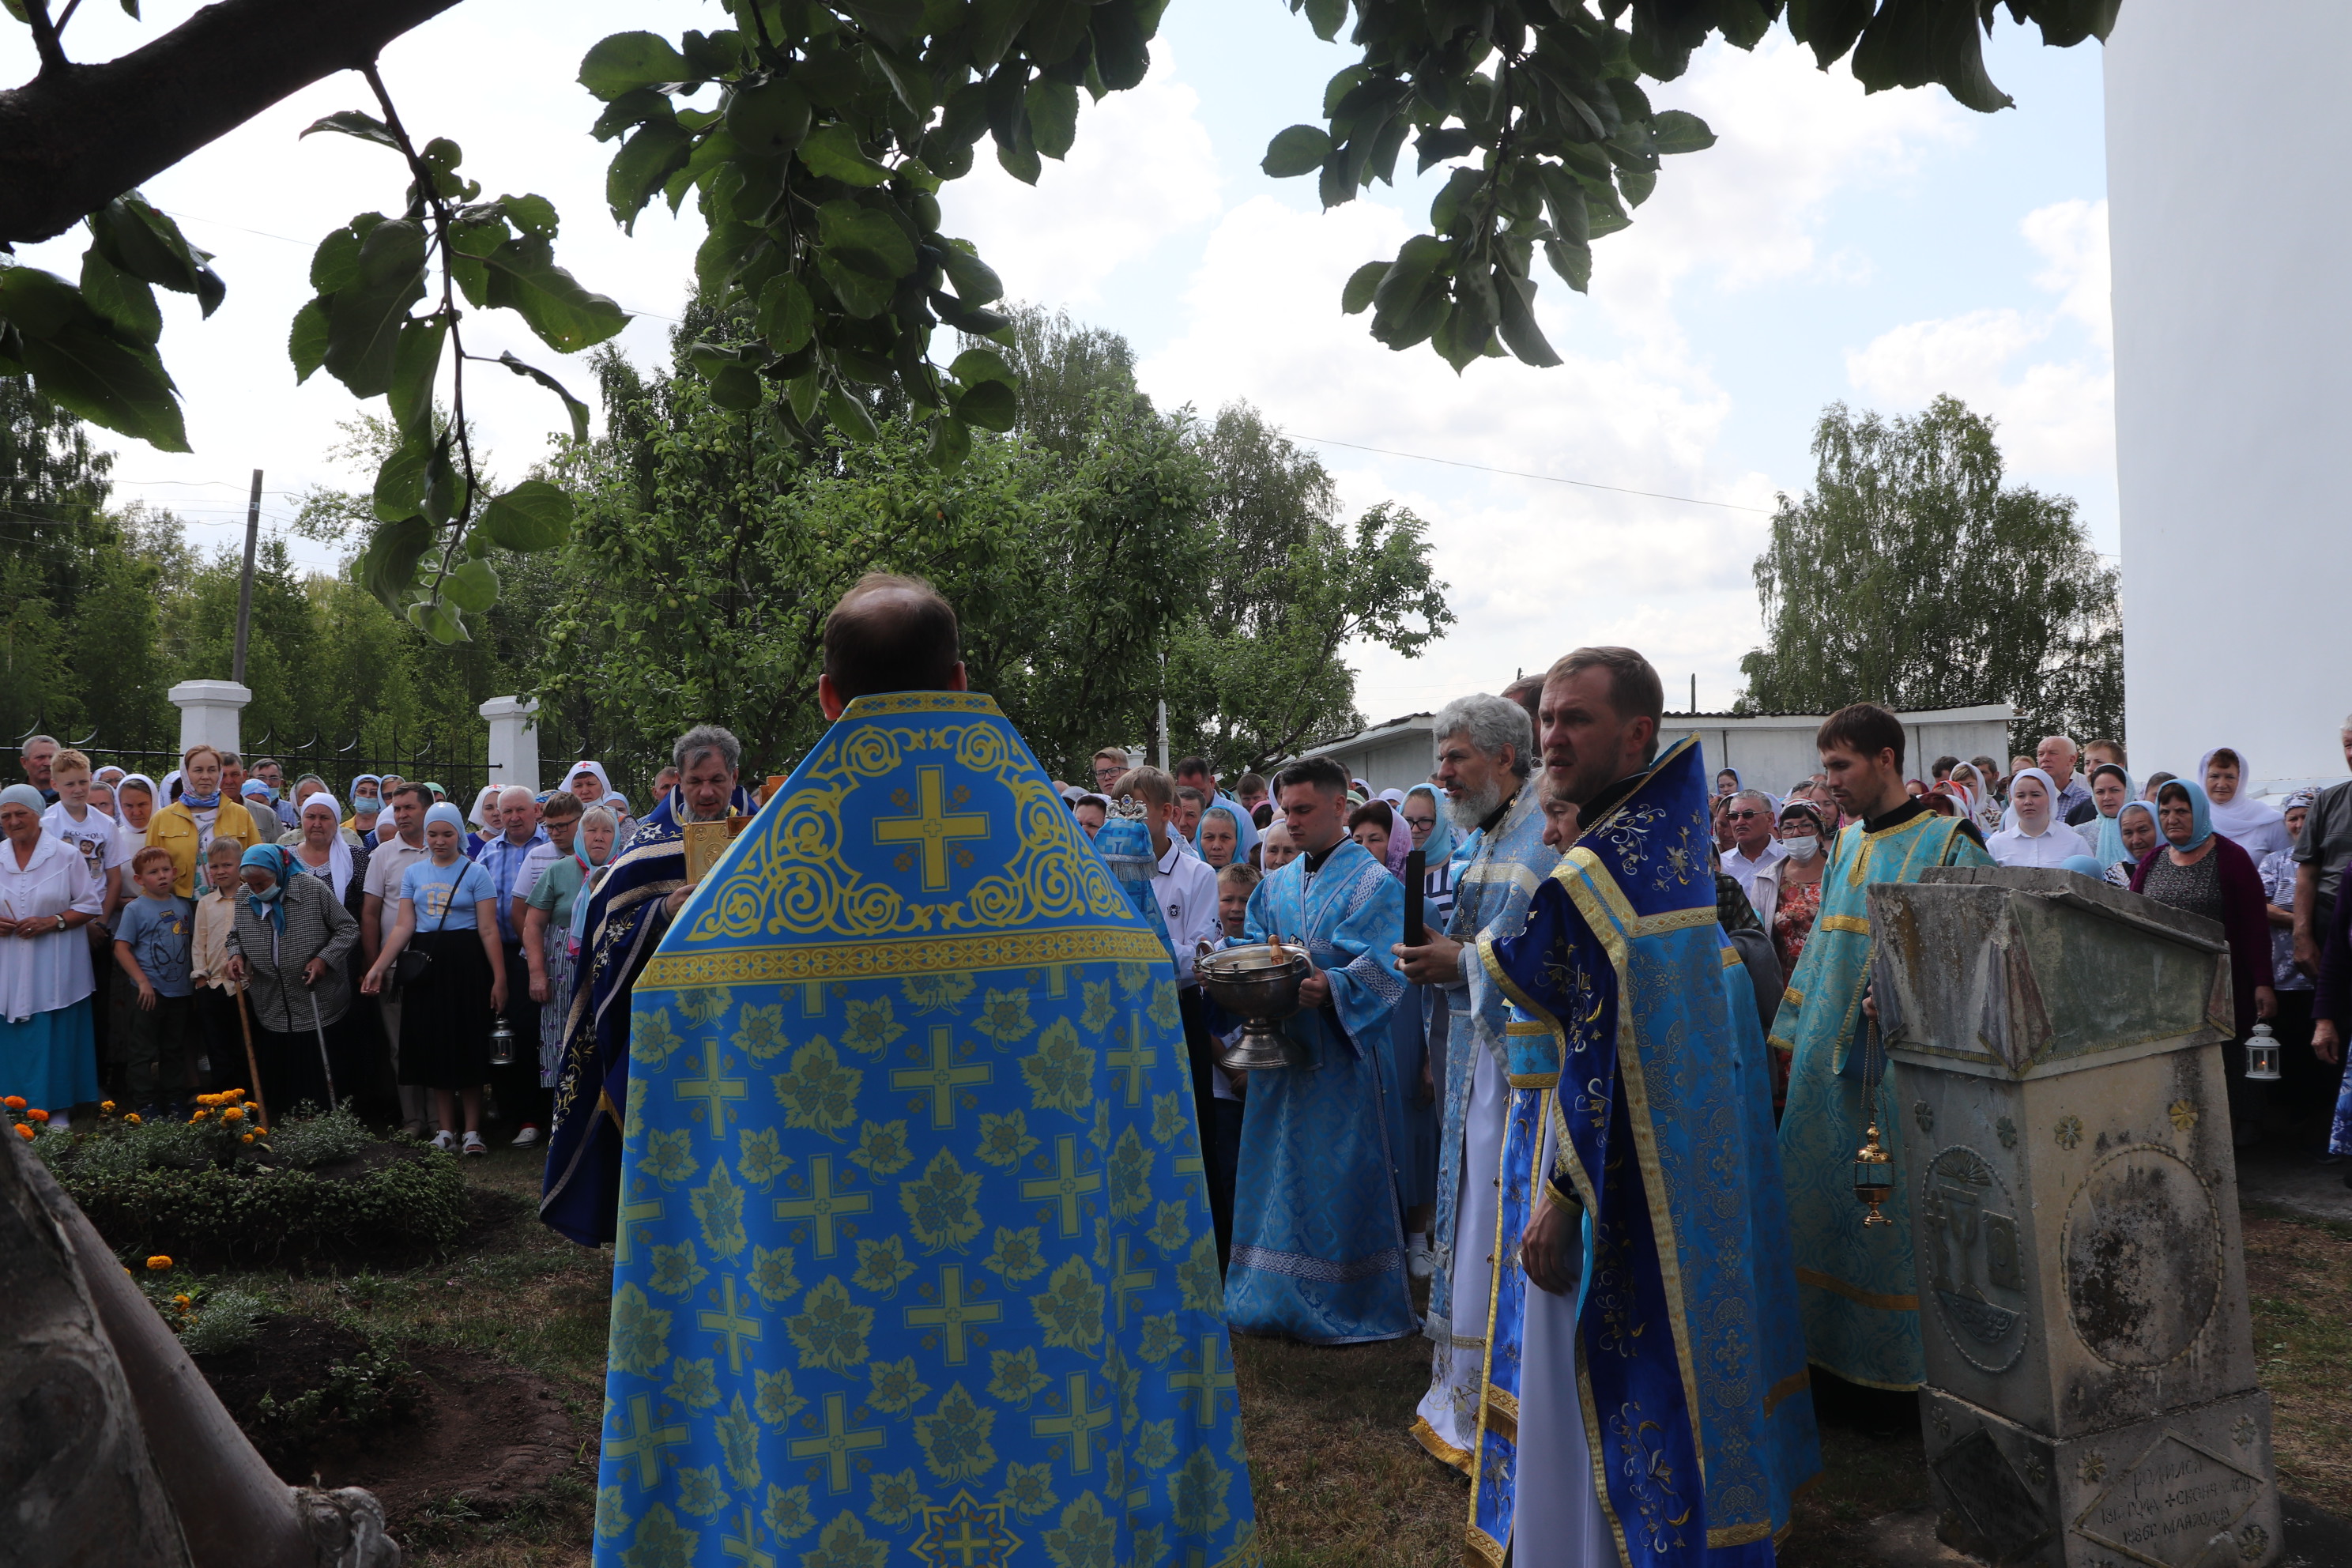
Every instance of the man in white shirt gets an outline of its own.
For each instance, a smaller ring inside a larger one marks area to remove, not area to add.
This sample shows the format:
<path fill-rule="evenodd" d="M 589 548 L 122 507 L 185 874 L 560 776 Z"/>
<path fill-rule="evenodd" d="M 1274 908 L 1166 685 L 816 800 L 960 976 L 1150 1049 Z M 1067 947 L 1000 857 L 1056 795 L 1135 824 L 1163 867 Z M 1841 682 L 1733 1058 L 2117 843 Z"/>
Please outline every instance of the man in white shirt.
<path fill-rule="evenodd" d="M 1754 877 L 1762 868 L 1785 857 L 1776 839 L 1774 815 L 1770 802 L 1760 791 L 1742 790 L 1732 795 L 1727 813 L 1733 835 L 1733 847 L 1720 858 L 1722 869 L 1738 882 L 1744 894 L 1749 892 Z"/>
<path fill-rule="evenodd" d="M 1178 789 L 1173 777 L 1157 767 L 1146 766 L 1129 770 L 1110 790 L 1115 798 L 1135 800 L 1142 805 L 1156 861 L 1151 882 L 1172 947 L 1196 1114 L 1204 1150 L 1214 1121 L 1215 1041 L 1208 1027 L 1206 1008 L 1196 980 L 1194 962 L 1201 944 L 1218 945 L 1223 940 L 1216 872 L 1176 833 L 1174 817 Z M 1221 1238 L 1231 1235 L 1232 1194 L 1229 1186 L 1221 1195 L 1213 1183 L 1211 1192 L 1213 1225 Z"/>
<path fill-rule="evenodd" d="M 424 784 L 404 783 L 390 795 L 391 830 L 385 831 L 370 856 L 364 880 L 361 941 L 367 966 L 372 968 L 397 918 L 399 891 L 405 868 L 429 857 L 424 837 L 424 817 L 432 796 Z M 378 997 L 378 1005 L 396 1070 L 400 1046 L 401 998 L 395 979 Z M 429 1105 L 424 1089 L 403 1085 L 399 1090 L 406 1129 L 420 1135 L 431 1130 L 426 1125 Z"/>

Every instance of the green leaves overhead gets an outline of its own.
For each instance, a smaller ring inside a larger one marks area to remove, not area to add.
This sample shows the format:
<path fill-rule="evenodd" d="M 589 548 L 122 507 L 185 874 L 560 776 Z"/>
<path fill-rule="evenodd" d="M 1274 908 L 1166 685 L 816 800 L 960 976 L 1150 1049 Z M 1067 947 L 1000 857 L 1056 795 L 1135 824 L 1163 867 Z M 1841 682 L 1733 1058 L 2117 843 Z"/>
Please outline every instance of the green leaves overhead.
<path fill-rule="evenodd" d="M 0 375 L 28 374 L 43 395 L 83 419 L 173 452 L 189 450 L 174 385 L 155 350 L 163 321 L 155 287 L 194 296 L 207 317 L 225 299 L 225 285 L 209 266 L 210 254 L 190 245 L 173 220 L 133 192 L 112 200 L 87 219 L 91 239 L 82 259 L 79 287 L 49 272 L 0 260 Z"/>
<path fill-rule="evenodd" d="M 1297 125 L 1276 135 L 1261 166 L 1276 178 L 1315 174 L 1326 208 L 1350 200 L 1372 180 L 1393 181 L 1398 156 L 1411 145 L 1418 173 L 1465 159 L 1431 205 L 1430 229 L 1378 272 L 1360 268 L 1342 291 L 1346 311 L 1370 310 L 1372 336 L 1398 350 L 1428 341 L 1459 371 L 1474 358 L 1507 352 L 1532 364 L 1559 363 L 1533 319 L 1535 253 L 1576 290 L 1590 284 L 1592 240 L 1621 228 L 1657 185 L 1661 158 L 1706 149 L 1716 138 L 1696 115 L 1653 107 L 1640 79 L 1674 79 L 1711 36 L 1749 49 L 1784 12 L 1784 0 L 1612 0 L 1594 7 L 1510 0 L 1482 6 L 1357 4 L 1349 38 L 1362 56 L 1329 80 L 1322 105 L 1328 131 Z M 1990 111 L 2010 102 L 1983 73 L 1980 30 L 1991 27 L 1995 0 L 1785 0 L 1788 26 L 1826 68 L 1851 51 L 1854 74 L 1871 89 L 1939 82 L 1969 107 Z M 2061 46 L 2107 34 L 2119 0 L 2011 0 L 2005 9 Z M 1290 0 L 1321 38 L 1338 37 L 1349 15 L 1350 0 Z"/>
<path fill-rule="evenodd" d="M 607 199 L 625 225 L 658 193 L 677 207 L 692 197 L 709 229 L 696 263 L 726 331 L 692 344 L 684 358 L 722 409 L 763 411 L 797 444 L 828 423 L 857 441 L 871 438 L 875 392 L 902 399 L 937 428 L 929 443 L 934 460 L 950 465 L 970 449 L 970 428 L 1009 428 L 1015 403 L 1010 384 L 967 355 L 943 372 L 929 359 L 932 333 L 942 325 L 981 338 L 1005 331 L 1002 282 L 965 242 L 940 233 L 940 184 L 968 173 L 984 136 L 1003 167 L 1030 182 L 1076 144 L 1082 98 L 1139 84 L 1146 72 L 1160 0 L 846 0 L 787 5 L 724 0 L 736 27 L 667 40 L 638 32 L 613 36 L 588 51 L 580 79 L 604 105 L 593 133 L 618 142 L 608 170 Z M 681 107 L 680 99 L 717 85 L 716 110 Z"/>
<path fill-rule="evenodd" d="M 493 360 L 464 351 L 459 304 L 515 312 L 549 348 L 570 353 L 610 339 L 628 317 L 612 300 L 588 290 L 553 259 L 558 214 L 536 194 L 479 201 L 479 184 L 459 174 L 462 150 L 445 138 L 415 148 L 387 104 L 384 119 L 346 110 L 310 126 L 394 150 L 409 167 L 406 208 L 400 216 L 363 213 L 320 241 L 310 271 L 317 296 L 296 313 L 288 348 L 299 381 L 323 367 L 360 398 L 384 397 L 398 442 L 381 461 L 369 503 L 378 525 L 354 568 L 359 584 L 413 625 L 442 642 L 467 639 L 467 615 L 485 613 L 497 599 L 498 575 L 478 555 L 486 542 L 522 552 L 553 548 L 568 537 L 572 506 L 562 491 L 541 480 L 526 481 L 476 510 L 480 483 L 462 416 L 467 361 L 496 363 L 557 394 L 575 440 L 588 438 L 588 408 L 558 380 L 507 351 Z M 675 123 L 645 126 L 623 151 L 609 186 L 616 216 L 627 221 L 685 160 L 688 137 Z M 603 50 L 586 72 L 618 100 L 647 108 L 667 101 L 637 84 L 683 73 L 686 58 L 651 36 L 635 36 Z M 102 269 L 92 273 L 102 296 L 135 330 L 140 303 Z M 437 262 L 439 305 L 419 316 L 411 311 L 431 291 Z M 446 370 L 455 417 L 444 415 L 436 395 Z"/>

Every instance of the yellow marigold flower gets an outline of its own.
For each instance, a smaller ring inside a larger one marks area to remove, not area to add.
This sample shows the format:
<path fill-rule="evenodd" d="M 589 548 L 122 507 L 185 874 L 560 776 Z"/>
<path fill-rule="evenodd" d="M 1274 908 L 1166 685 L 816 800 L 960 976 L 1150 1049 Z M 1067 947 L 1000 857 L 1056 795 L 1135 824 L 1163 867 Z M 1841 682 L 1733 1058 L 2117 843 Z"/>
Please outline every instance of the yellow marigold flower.
<path fill-rule="evenodd" d="M 109 1100 L 102 1100 L 100 1107 L 102 1115 L 110 1115 L 115 1110 L 115 1102 Z"/>
<path fill-rule="evenodd" d="M 247 1145 L 255 1142 L 255 1133 L 247 1132 L 241 1136 L 241 1142 Z"/>
<path fill-rule="evenodd" d="M 197 1103 L 202 1106 L 212 1107 L 222 1103 L 223 1096 L 217 1093 L 201 1095 L 197 1096 Z"/>
<path fill-rule="evenodd" d="M 193 1304 L 191 1296 L 184 1293 L 174 1295 L 172 1299 L 173 1305 L 184 1310 L 190 1308 Z"/>
<path fill-rule="evenodd" d="M 240 1088 L 223 1091 L 220 1098 L 226 1102 L 234 1103 L 241 1100 L 246 1095 L 246 1091 Z"/>
<path fill-rule="evenodd" d="M 246 1112 L 240 1108 L 232 1106 L 222 1111 L 222 1118 L 225 1121 L 234 1123 L 243 1120 Z"/>
<path fill-rule="evenodd" d="M 169 1270 L 173 1266 L 173 1259 L 165 1255 L 154 1255 L 146 1258 L 146 1268 L 151 1271 L 161 1272 Z"/>
<path fill-rule="evenodd" d="M 142 1118 L 137 1113 L 133 1112 L 125 1114 L 124 1120 L 127 1125 L 139 1125 L 142 1123 Z"/>

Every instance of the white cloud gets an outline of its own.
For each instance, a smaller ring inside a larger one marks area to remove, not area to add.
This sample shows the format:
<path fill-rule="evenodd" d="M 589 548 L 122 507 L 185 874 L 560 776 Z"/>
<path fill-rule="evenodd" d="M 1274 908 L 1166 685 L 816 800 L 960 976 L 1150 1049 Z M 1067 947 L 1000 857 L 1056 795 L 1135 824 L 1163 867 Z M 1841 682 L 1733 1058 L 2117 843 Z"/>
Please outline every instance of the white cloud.
<path fill-rule="evenodd" d="M 2105 203 L 2075 200 L 2043 206 L 2029 213 L 2018 226 L 2045 264 L 2032 282 L 2058 299 L 2047 309 L 1988 308 L 1893 328 L 1846 357 L 1853 385 L 1874 399 L 1914 408 L 1946 392 L 2000 420 L 2002 452 L 2011 468 L 2028 476 L 2076 476 L 2112 472 L 2114 462 L 2112 334 Z"/>
<path fill-rule="evenodd" d="M 1479 361 L 1458 377 L 1425 346 L 1394 354 L 1335 308 L 1343 280 L 1366 260 L 1391 256 L 1416 227 L 1426 187 L 1377 192 L 1328 213 L 1302 212 L 1266 195 L 1224 211 L 1181 298 L 1182 325 L 1139 370 L 1145 387 L 1165 405 L 1249 400 L 1290 433 L 1647 491 L 1769 508 L 1773 482 L 1716 456 L 1733 404 L 1676 316 L 1675 291 L 1688 279 L 1738 290 L 1800 275 L 1851 279 L 1869 274 L 1867 255 L 1816 249 L 1830 202 L 1843 190 L 1902 178 L 1928 149 L 1969 135 L 1962 111 L 1926 93 L 1865 97 L 1847 75 L 1818 73 L 1806 52 L 1778 39 L 1750 56 L 1719 48 L 1704 55 L 1686 81 L 1653 89 L 1656 101 L 1700 112 L 1721 138 L 1709 152 L 1673 161 L 1631 230 L 1601 242 L 1589 300 L 1543 273 L 1538 318 L 1566 363 L 1540 372 L 1511 361 Z M 1763 537 L 1764 515 L 1453 470 L 1324 447 L 1350 510 L 1397 499 L 1432 522 L 1433 555 L 1460 623 L 1417 661 L 1360 648 L 1361 706 L 1377 717 L 1499 682 L 1580 642 L 1625 639 L 1670 668 L 1707 670 L 1701 700 L 1719 707 L 1731 698 L 1738 656 L 1755 642 L 1757 617 L 1748 568 Z"/>
<path fill-rule="evenodd" d="M 1093 302 L 1104 279 L 1123 265 L 1150 254 L 1162 242 L 1211 220 L 1221 211 L 1220 178 L 1208 132 L 1197 116 L 1199 95 L 1177 78 L 1171 51 L 1164 42 L 1154 45 L 1152 68 L 1141 86 L 1096 102 L 1083 97 L 1076 141 L 1066 161 L 1045 160 L 1040 183 L 1032 188 L 1005 173 L 994 160 L 992 141 L 984 137 L 977 148 L 973 171 L 942 195 L 949 230 L 972 241 L 1016 298 L 1050 300 L 1064 306 Z"/>

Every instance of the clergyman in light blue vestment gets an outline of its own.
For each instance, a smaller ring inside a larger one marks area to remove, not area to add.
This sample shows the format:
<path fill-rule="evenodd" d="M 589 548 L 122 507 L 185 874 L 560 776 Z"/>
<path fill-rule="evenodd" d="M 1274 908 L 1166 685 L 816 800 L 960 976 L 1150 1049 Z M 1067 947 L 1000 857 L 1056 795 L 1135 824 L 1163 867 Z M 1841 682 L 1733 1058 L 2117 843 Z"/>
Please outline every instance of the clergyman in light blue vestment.
<path fill-rule="evenodd" d="M 1171 963 L 991 699 L 959 691 L 905 691 L 857 698 L 687 901 L 635 987 L 595 1544 L 598 1564 L 1004 1563 L 1255 1562 L 1254 1513 Z"/>
<path fill-rule="evenodd" d="M 1465 1561 L 1560 1568 L 1622 1560 L 1630 1568 L 1769 1568 L 1797 1490 L 1821 1468 L 1771 1124 L 1770 1085 L 1751 991 L 1720 926 L 1708 857 L 1708 772 L 1695 740 L 1684 740 L 1590 806 L 1579 840 L 1538 889 L 1519 935 L 1480 942 L 1480 960 L 1515 1005 L 1506 1030 L 1509 1094 L 1493 1250 L 1491 1324 L 1473 1472 Z M 1556 1296 L 1531 1287 L 1517 1258 L 1537 1203 L 1557 1203 L 1580 1222 L 1585 1266 L 1574 1294 Z"/>
<path fill-rule="evenodd" d="M 1345 837 L 1321 857 L 1303 853 L 1263 880 L 1249 900 L 1244 931 L 1253 943 L 1275 937 L 1300 948 L 1330 983 L 1330 1002 L 1295 1016 L 1284 1025 L 1309 1049 L 1316 1066 L 1252 1071 L 1247 1083 L 1225 1303 L 1227 1321 L 1234 1331 L 1331 1344 L 1401 1338 L 1419 1327 L 1409 1293 L 1389 1107 L 1397 1094 L 1389 1017 L 1405 990 L 1391 950 L 1402 932 L 1403 887 L 1381 862 Z"/>
<path fill-rule="evenodd" d="M 1557 864 L 1559 855 L 1542 842 L 1544 817 L 1538 801 L 1539 780 L 1521 780 L 1497 819 L 1478 830 L 1474 850 L 1458 870 L 1447 935 L 1465 944 L 1461 983 L 1434 988 L 1438 1005 L 1450 1007 L 1433 1243 L 1436 1262 L 1424 1331 L 1433 1342 L 1431 1386 L 1416 1410 L 1412 1433 L 1433 1457 L 1468 1473 L 1486 1350 L 1496 1176 L 1504 1121 L 1507 997 L 1478 961 L 1476 944 L 1482 938 L 1517 935 L 1535 891 Z"/>
<path fill-rule="evenodd" d="M 1822 876 L 1819 915 L 1775 1017 L 1769 1044 L 1791 1055 L 1787 1101 L 1778 1137 L 1792 1221 L 1801 1309 L 1811 1361 L 1849 1382 L 1888 1390 L 1915 1390 L 1924 1380 L 1908 1185 L 1898 1179 L 1881 1211 L 1892 1225 L 1864 1227 L 1866 1210 L 1853 1195 L 1852 1165 L 1874 1115 L 1896 1172 L 1904 1171 L 1905 1115 L 1894 1113 L 1883 1055 L 1872 1053 L 1861 1004 L 1869 976 L 1873 943 L 1866 897 L 1871 883 L 1914 882 L 1930 867 L 1991 863 L 1972 826 L 1908 801 L 1884 818 L 1849 823 L 1839 835 Z"/>

